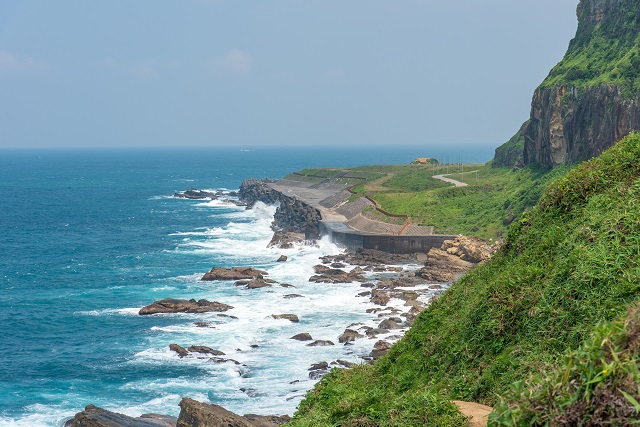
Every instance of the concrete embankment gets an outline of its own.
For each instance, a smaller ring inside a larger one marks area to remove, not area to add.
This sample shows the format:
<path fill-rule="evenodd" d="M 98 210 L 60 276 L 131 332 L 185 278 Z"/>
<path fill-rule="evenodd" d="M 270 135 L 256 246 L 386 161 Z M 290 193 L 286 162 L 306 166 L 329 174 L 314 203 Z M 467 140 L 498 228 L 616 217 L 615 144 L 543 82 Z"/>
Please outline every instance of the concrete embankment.
<path fill-rule="evenodd" d="M 315 239 L 321 236 L 327 236 L 335 243 L 353 251 L 360 249 L 374 249 L 395 254 L 422 252 L 426 253 L 432 248 L 439 248 L 445 240 L 454 239 L 453 235 L 434 235 L 432 228 L 413 225 L 407 227 L 371 220 L 361 215 L 361 211 L 371 204 L 364 200 L 348 201 L 349 193 L 345 191 L 346 186 L 338 186 L 334 183 L 319 186 L 297 181 L 282 180 L 278 181 L 269 181 L 250 179 L 243 182 L 239 193 L 241 200 L 251 206 L 259 201 L 269 204 L 279 204 L 272 226 L 275 232 L 286 232 L 303 233 L 307 239 Z"/>

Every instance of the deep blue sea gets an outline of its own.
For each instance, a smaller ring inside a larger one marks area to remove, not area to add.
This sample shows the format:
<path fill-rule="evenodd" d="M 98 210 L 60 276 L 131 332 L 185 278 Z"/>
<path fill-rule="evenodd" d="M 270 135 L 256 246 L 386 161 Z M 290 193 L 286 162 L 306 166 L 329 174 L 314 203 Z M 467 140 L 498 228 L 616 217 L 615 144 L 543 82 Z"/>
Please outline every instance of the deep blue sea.
<path fill-rule="evenodd" d="M 176 192 L 190 188 L 235 190 L 248 176 L 277 178 L 307 167 L 352 166 L 371 164 L 408 163 L 416 157 L 432 155 L 423 149 L 395 147 L 370 149 L 355 148 L 329 149 L 261 148 L 243 152 L 237 149 L 77 150 L 0 150 L 0 385 L 0 426 L 58 426 L 89 403 L 131 415 L 153 412 L 177 415 L 181 395 L 216 403 L 242 413 L 292 413 L 304 392 L 314 384 L 306 372 L 311 363 L 340 359 L 356 362 L 372 348 L 370 340 L 353 346 L 307 347 L 288 338 L 300 332 L 310 332 L 315 339 L 334 339 L 354 322 L 376 322 L 372 314 L 365 314 L 365 300 L 356 298 L 360 284 L 334 286 L 307 282 L 319 256 L 340 250 L 326 241 L 317 246 L 280 250 L 266 247 L 271 235 L 269 227 L 275 207 L 259 205 L 253 211 L 218 201 L 192 201 L 170 197 Z M 235 288 L 231 282 L 200 282 L 199 277 L 214 266 L 238 266 L 265 268 L 274 280 L 295 285 L 296 290 L 278 287 L 250 290 Z M 227 313 L 237 318 L 219 317 L 215 313 L 137 316 L 140 307 L 165 297 L 215 300 L 235 306 Z M 181 359 L 167 347 L 172 343 L 210 346 L 242 364 L 210 362 L 208 357 Z M 493 154 L 491 147 L 460 151 L 441 147 L 437 152 L 457 161 L 487 162 Z M 297 313 L 302 320 L 298 323 L 268 317 L 278 313 Z M 287 263 L 275 263 L 280 253 L 289 256 Z M 303 294 L 303 298 L 283 299 L 289 293 Z M 198 327 L 193 322 L 206 322 L 209 327 Z"/>

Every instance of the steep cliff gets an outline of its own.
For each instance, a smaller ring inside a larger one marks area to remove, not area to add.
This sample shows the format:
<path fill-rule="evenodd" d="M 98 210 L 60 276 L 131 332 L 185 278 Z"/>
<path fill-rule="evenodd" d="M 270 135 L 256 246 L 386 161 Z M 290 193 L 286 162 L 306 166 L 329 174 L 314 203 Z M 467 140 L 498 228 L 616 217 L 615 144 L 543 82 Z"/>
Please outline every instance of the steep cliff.
<path fill-rule="evenodd" d="M 295 198 L 289 197 L 271 188 L 266 181 L 254 179 L 249 179 L 243 181 L 239 190 L 239 199 L 250 207 L 259 201 L 271 205 L 278 205 L 271 228 L 276 232 L 290 232 L 304 234 L 306 240 L 314 240 L 319 238 L 318 224 L 321 219 L 321 213 L 316 209 Z"/>
<path fill-rule="evenodd" d="M 598 155 L 632 130 L 640 129 L 640 0 L 581 0 L 577 8 L 579 23 L 575 38 L 571 42 L 563 60 L 553 68 L 546 79 L 536 90 L 533 97 L 530 118 L 519 133 L 523 140 L 522 157 L 524 164 L 536 163 L 551 168 L 566 162 L 576 163 Z M 520 149 L 511 141 L 496 150 L 496 164 L 504 163 L 504 151 Z M 517 155 L 505 160 L 517 159 Z"/>

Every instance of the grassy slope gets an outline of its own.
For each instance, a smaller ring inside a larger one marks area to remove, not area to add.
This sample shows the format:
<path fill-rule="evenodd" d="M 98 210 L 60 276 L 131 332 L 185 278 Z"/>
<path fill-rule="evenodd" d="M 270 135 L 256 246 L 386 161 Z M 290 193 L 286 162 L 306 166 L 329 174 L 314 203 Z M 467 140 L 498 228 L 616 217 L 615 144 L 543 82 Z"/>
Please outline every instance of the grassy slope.
<path fill-rule="evenodd" d="M 384 183 L 382 188 L 361 187 L 369 194 L 387 211 L 409 215 L 414 222 L 424 225 L 433 225 L 437 233 L 446 234 L 450 233 L 471 235 L 487 239 L 498 237 L 508 229 L 503 220 L 511 215 L 515 217 L 520 216 L 524 210 L 533 206 L 551 177 L 561 174 L 561 169 L 552 172 L 531 166 L 523 169 L 493 168 L 489 165 L 471 167 L 467 165 L 463 174 L 451 167 L 449 177 L 470 184 L 466 187 L 456 187 L 430 177 L 434 174 L 446 173 L 446 169 L 427 170 L 411 169 L 396 172 L 395 176 Z M 469 173 L 473 170 L 478 170 L 477 179 L 475 173 Z"/>
<path fill-rule="evenodd" d="M 636 0 L 622 0 L 616 9 L 607 13 L 606 20 L 596 25 L 589 15 L 589 8 L 580 6 L 578 10 L 579 26 L 575 37 L 571 42 L 563 60 L 554 67 L 541 86 L 548 86 L 565 85 L 578 87 L 595 86 L 602 84 L 611 84 L 620 86 L 630 95 L 640 93 L 640 3 Z"/>
<path fill-rule="evenodd" d="M 566 351 L 577 349 L 599 322 L 616 318 L 625 312 L 627 306 L 640 299 L 640 135 L 634 133 L 598 158 L 582 164 L 552 184 L 534 210 L 511 228 L 506 245 L 490 262 L 469 273 L 419 316 L 411 330 L 391 350 L 389 354 L 372 366 L 363 366 L 344 372 L 335 372 L 323 379 L 300 405 L 291 426 L 332 426 L 343 425 L 366 426 L 454 426 L 466 424 L 449 403 L 449 398 L 495 404 L 500 396 L 510 393 L 510 386 L 517 381 L 560 362 Z"/>

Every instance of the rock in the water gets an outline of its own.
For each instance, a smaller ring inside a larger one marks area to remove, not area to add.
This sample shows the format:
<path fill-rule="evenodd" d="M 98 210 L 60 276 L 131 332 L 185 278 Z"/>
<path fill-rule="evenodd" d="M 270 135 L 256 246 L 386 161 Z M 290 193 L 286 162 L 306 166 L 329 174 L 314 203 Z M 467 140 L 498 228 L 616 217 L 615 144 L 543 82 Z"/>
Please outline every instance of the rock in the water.
<path fill-rule="evenodd" d="M 252 280 L 251 280 L 246 283 L 246 288 L 249 289 L 256 289 L 266 287 L 270 287 L 273 285 L 261 278 L 257 278 Z"/>
<path fill-rule="evenodd" d="M 267 275 L 267 272 L 259 269 L 239 267 L 225 268 L 214 267 L 200 279 L 204 281 L 227 281 L 236 280 L 253 279 Z"/>
<path fill-rule="evenodd" d="M 303 296 L 299 294 L 288 294 L 283 296 L 284 299 L 289 299 L 302 298 Z"/>
<path fill-rule="evenodd" d="M 188 355 L 188 351 L 184 348 L 181 346 L 177 344 L 170 344 L 169 349 L 170 347 L 170 350 L 175 352 L 180 356 L 178 357 L 182 358 Z"/>
<path fill-rule="evenodd" d="M 67 424 L 71 427 L 175 427 L 177 422 L 175 417 L 153 414 L 145 414 L 136 418 L 113 412 L 91 405 L 87 405 L 85 410 L 79 413 Z"/>
<path fill-rule="evenodd" d="M 139 315 L 145 315 L 165 313 L 194 313 L 217 312 L 226 311 L 233 308 L 232 306 L 214 301 L 213 302 L 203 299 L 197 301 L 194 299 L 188 300 L 167 298 L 156 302 L 143 308 L 139 311 Z"/>
<path fill-rule="evenodd" d="M 399 329 L 402 327 L 399 322 L 394 321 L 396 320 L 389 319 L 385 319 L 379 324 L 378 328 L 381 329 L 393 330 L 394 329 Z"/>
<path fill-rule="evenodd" d="M 288 258 L 287 256 L 283 255 L 281 255 L 277 260 L 277 262 L 286 262 Z"/>
<path fill-rule="evenodd" d="M 335 363 L 346 368 L 350 368 L 356 365 L 355 363 L 342 360 L 338 359 Z"/>
<path fill-rule="evenodd" d="M 229 411 L 217 405 L 201 403 L 189 398 L 183 398 L 179 405 L 181 410 L 176 427 L 276 427 L 289 421 L 291 417 L 285 416 L 262 416 L 251 414 L 240 416 Z"/>
<path fill-rule="evenodd" d="M 310 341 L 313 339 L 312 336 L 308 333 L 300 333 L 291 337 L 290 339 L 301 341 Z"/>
<path fill-rule="evenodd" d="M 365 337 L 356 331 L 350 329 L 346 329 L 342 335 L 337 340 L 341 343 L 347 344 L 352 342 L 356 340 L 357 339 Z"/>
<path fill-rule="evenodd" d="M 199 189 L 192 188 L 180 193 L 175 193 L 173 197 L 179 198 L 192 199 L 196 200 L 203 199 L 207 199 L 215 200 L 223 194 L 221 191 L 215 192 L 211 192 L 203 190 L 197 190 Z"/>
<path fill-rule="evenodd" d="M 374 304 L 384 306 L 386 306 L 390 300 L 390 297 L 387 292 L 384 291 L 379 289 L 372 289 L 371 294 L 370 301 Z"/>
<path fill-rule="evenodd" d="M 299 322 L 299 319 L 297 315 L 293 314 L 279 314 L 275 315 L 275 314 L 271 316 L 275 319 L 283 319 L 288 320 L 292 322 Z"/>
<path fill-rule="evenodd" d="M 328 369 L 329 367 L 328 363 L 325 361 L 314 364 L 312 364 L 310 368 L 308 370 L 310 371 L 315 370 Z"/>
<path fill-rule="evenodd" d="M 374 345 L 374 349 L 371 351 L 370 355 L 374 360 L 379 358 L 383 356 L 388 352 L 391 347 L 391 344 L 385 341 L 379 341 Z"/>
<path fill-rule="evenodd" d="M 312 347 L 321 346 L 331 346 L 335 345 L 332 341 L 326 340 L 317 340 L 309 344 L 306 345 Z"/>
<path fill-rule="evenodd" d="M 363 270 L 358 267 L 356 267 L 349 272 L 340 269 L 328 267 L 324 265 L 321 264 L 314 266 L 315 275 L 309 278 L 309 281 L 320 283 L 348 283 L 356 281 L 363 282 L 366 280 L 363 275 Z"/>
<path fill-rule="evenodd" d="M 209 354 L 215 356 L 221 356 L 225 355 L 225 353 L 219 350 L 215 350 L 210 348 L 211 347 L 203 346 L 199 346 L 193 345 L 195 346 L 191 346 L 186 349 L 190 352 L 194 353 Z"/>
<path fill-rule="evenodd" d="M 267 247 L 276 247 L 282 249 L 288 249 L 293 248 L 294 244 L 301 243 L 305 241 L 305 236 L 303 233 L 289 232 L 275 232 Z M 286 256 L 285 259 L 282 261 L 286 261 Z"/>

